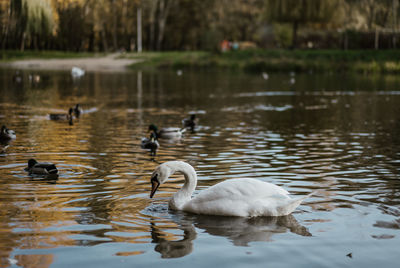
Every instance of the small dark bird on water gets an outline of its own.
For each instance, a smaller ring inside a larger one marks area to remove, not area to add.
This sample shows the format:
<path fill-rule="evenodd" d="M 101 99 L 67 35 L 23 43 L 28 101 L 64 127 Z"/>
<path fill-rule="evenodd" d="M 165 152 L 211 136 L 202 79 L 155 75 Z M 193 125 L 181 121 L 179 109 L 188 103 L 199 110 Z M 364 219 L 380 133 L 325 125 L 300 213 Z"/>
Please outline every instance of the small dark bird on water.
<path fill-rule="evenodd" d="M 67 114 L 50 114 L 49 116 L 50 120 L 59 121 L 68 121 L 70 125 L 73 125 L 73 116 L 74 110 L 73 108 L 69 108 L 69 110 Z"/>
<path fill-rule="evenodd" d="M 79 118 L 83 111 L 82 110 L 80 107 L 80 104 L 76 104 L 76 105 L 73 110 L 74 114 L 75 117 L 78 118 Z"/>
<path fill-rule="evenodd" d="M 158 139 L 162 139 L 177 140 L 181 138 L 183 133 L 187 130 L 184 128 L 181 129 L 176 127 L 168 127 L 158 130 L 157 126 L 153 124 L 152 124 L 150 125 L 149 126 L 148 131 L 151 131 L 155 133 L 155 138 Z"/>
<path fill-rule="evenodd" d="M 13 130 L 9 129 L 4 125 L 3 125 L 1 129 L 0 136 L 0 142 L 7 142 L 16 138 L 15 132 Z"/>
<path fill-rule="evenodd" d="M 51 163 L 41 162 L 41 163 L 36 161 L 35 159 L 29 159 L 28 162 L 28 167 L 24 169 L 26 171 L 30 173 L 28 174 L 39 175 L 54 175 L 58 174 L 58 170 L 55 165 L 56 164 Z"/>
<path fill-rule="evenodd" d="M 194 132 L 197 122 L 197 119 L 195 114 L 191 114 L 189 118 L 186 118 L 182 120 L 183 129 L 184 128 L 188 128 L 192 131 L 190 132 Z"/>
<path fill-rule="evenodd" d="M 157 149 L 159 148 L 159 144 L 156 137 L 156 133 L 151 131 L 150 138 L 143 138 L 141 144 L 141 148 L 144 149 L 150 149 L 150 154 L 153 156 L 157 155 L 156 154 Z"/>

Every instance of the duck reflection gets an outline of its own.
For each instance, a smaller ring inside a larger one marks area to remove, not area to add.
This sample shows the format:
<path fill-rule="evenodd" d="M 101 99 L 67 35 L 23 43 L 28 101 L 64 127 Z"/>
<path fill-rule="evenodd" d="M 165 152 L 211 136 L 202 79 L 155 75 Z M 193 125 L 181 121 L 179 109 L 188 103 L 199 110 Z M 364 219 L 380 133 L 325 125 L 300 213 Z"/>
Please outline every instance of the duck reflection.
<path fill-rule="evenodd" d="M 182 257 L 189 254 L 193 251 L 193 245 L 192 241 L 196 239 L 197 235 L 196 228 L 204 231 L 204 232 L 214 236 L 220 236 L 228 238 L 235 246 L 247 246 L 251 242 L 262 241 L 266 242 L 273 241 L 271 237 L 275 234 L 290 232 L 303 236 L 313 236 L 306 227 L 299 224 L 293 215 L 274 217 L 260 217 L 250 218 L 200 215 L 174 215 L 172 220 L 177 224 L 179 229 L 183 231 L 183 239 L 171 241 L 176 236 L 172 236 L 168 233 L 168 229 L 157 225 L 153 220 L 151 223 L 151 231 L 152 243 L 156 243 L 155 251 L 159 252 L 162 258 L 175 258 Z"/>

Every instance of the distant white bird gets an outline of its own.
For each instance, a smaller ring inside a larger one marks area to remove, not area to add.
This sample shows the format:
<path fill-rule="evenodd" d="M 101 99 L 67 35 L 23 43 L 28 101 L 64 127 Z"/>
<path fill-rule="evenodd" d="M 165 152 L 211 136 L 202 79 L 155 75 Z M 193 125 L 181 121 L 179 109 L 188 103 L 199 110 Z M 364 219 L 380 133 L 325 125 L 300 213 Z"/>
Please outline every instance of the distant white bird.
<path fill-rule="evenodd" d="M 295 84 L 296 81 L 294 77 L 292 77 L 291 79 L 290 77 L 289 83 L 291 84 Z"/>
<path fill-rule="evenodd" d="M 40 82 L 41 78 L 39 75 L 35 74 L 29 74 L 28 77 L 29 81 L 34 84 L 36 84 Z"/>
<path fill-rule="evenodd" d="M 268 80 L 269 79 L 269 75 L 265 72 L 263 72 L 262 75 L 263 79 Z"/>
<path fill-rule="evenodd" d="M 23 79 L 23 77 L 20 71 L 18 69 L 13 76 L 13 80 L 14 82 L 19 84 L 22 83 Z"/>
<path fill-rule="evenodd" d="M 180 76 L 184 73 L 183 72 L 182 70 L 177 70 L 177 75 Z"/>
<path fill-rule="evenodd" d="M 78 77 L 82 77 L 85 73 L 86 72 L 82 69 L 78 67 L 72 67 L 71 74 L 72 76 L 77 78 Z"/>

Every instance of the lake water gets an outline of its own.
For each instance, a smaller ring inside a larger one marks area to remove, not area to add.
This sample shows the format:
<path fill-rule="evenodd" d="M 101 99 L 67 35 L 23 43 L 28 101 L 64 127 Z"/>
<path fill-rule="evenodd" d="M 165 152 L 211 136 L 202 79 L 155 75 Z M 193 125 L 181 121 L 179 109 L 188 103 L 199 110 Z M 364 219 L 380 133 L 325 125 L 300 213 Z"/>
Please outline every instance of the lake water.
<path fill-rule="evenodd" d="M 2 69 L 0 73 L 0 122 L 16 132 L 17 138 L 6 148 L 2 146 L 0 158 L 0 267 L 153 267 L 158 264 L 167 267 L 375 267 L 398 267 L 400 242 L 400 76 L 386 76 L 327 74 L 270 74 L 267 81 L 260 75 L 230 73 L 154 72 L 88 73 L 80 79 L 72 79 L 69 72 L 24 71 L 21 83 L 13 82 L 14 70 Z M 178 175 L 161 187 L 153 199 L 149 198 L 151 173 L 158 164 L 169 160 L 182 160 L 194 165 L 199 177 L 196 193 L 226 179 L 250 177 L 282 186 L 294 196 L 301 196 L 318 189 L 317 195 L 306 200 L 292 215 L 285 217 L 238 218 L 230 217 L 200 216 L 167 210 L 168 198 L 182 185 L 182 176 Z M 139 146 L 142 137 L 146 137 L 148 125 L 153 123 L 159 126 L 179 126 L 188 113 L 197 113 L 200 123 L 194 133 L 187 132 L 182 140 L 175 142 L 160 141 L 160 149 L 154 158 Z M 60 173 L 58 180 L 47 180 L 31 177 L 23 170 L 29 158 L 56 163 Z M 48 113 L 64 111 L 79 102 L 85 111 L 82 117 L 71 126 L 67 123 L 48 120 Z"/>

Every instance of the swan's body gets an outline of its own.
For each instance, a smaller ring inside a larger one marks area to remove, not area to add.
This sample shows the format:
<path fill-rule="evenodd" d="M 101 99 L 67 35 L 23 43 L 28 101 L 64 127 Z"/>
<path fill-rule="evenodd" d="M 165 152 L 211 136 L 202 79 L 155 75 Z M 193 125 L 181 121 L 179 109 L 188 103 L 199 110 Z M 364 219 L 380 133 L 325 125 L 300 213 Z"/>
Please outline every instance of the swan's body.
<path fill-rule="evenodd" d="M 3 142 L 8 142 L 16 138 L 15 132 L 13 130 L 9 129 L 4 125 L 3 125 L 0 132 L 0 141 Z"/>
<path fill-rule="evenodd" d="M 158 129 L 154 124 L 151 124 L 148 129 L 149 131 L 153 131 L 156 135 L 156 139 L 160 139 L 158 138 L 165 139 L 180 139 L 185 131 L 185 129 L 181 129 L 176 127 L 171 127 L 163 128 L 159 130 Z"/>
<path fill-rule="evenodd" d="M 304 199 L 312 194 L 296 199 L 291 199 L 288 192 L 284 189 L 280 187 L 270 183 L 248 178 L 232 179 L 224 181 L 202 191 L 192 199 L 192 194 L 195 189 L 197 182 L 197 176 L 193 167 L 186 163 L 181 161 L 171 161 L 159 165 L 153 173 L 151 181 L 152 185 L 151 198 L 157 189 L 168 177 L 176 172 L 180 172 L 184 174 L 185 178 L 185 182 L 181 189 L 170 198 L 169 208 L 176 210 L 181 210 L 197 214 L 247 217 L 264 216 L 281 216 L 288 215 L 296 209 Z"/>

